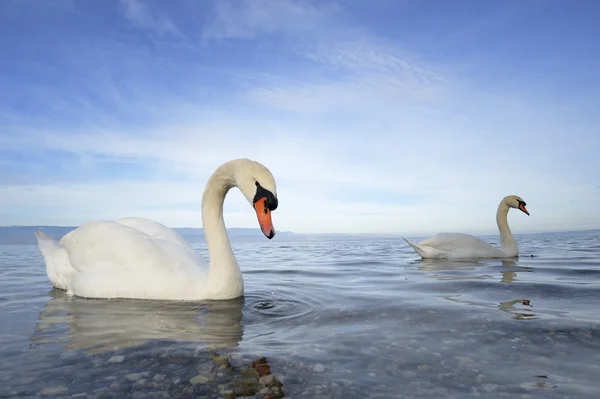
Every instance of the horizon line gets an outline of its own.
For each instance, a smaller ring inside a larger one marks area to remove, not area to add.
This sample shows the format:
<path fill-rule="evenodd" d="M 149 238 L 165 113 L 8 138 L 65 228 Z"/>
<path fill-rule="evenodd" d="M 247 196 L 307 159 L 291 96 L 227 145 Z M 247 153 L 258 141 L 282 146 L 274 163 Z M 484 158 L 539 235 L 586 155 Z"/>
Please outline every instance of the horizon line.
<path fill-rule="evenodd" d="M 333 235 L 348 236 L 385 236 L 414 237 L 422 237 L 437 234 L 442 232 L 427 234 L 420 234 L 414 235 L 411 233 L 393 232 L 385 233 L 339 233 L 335 232 L 317 233 L 302 233 L 286 230 L 282 230 L 277 233 L 284 233 L 308 236 L 306 235 L 319 236 Z M 563 233 L 578 232 L 576 233 L 596 231 L 600 229 L 600 227 L 596 228 L 586 229 L 573 229 L 544 231 L 533 231 L 531 230 L 518 233 L 514 235 L 526 234 Z M 0 225 L 0 228 L 36 228 L 50 227 L 65 228 L 73 228 L 75 229 L 81 226 L 57 225 Z M 171 229 L 189 229 L 204 230 L 203 227 L 194 227 L 184 226 L 182 227 L 168 227 Z M 226 227 L 227 230 L 232 229 L 237 229 L 254 230 L 254 227 Z M 485 236 L 490 235 L 494 235 L 497 233 L 476 233 L 479 235 Z"/>

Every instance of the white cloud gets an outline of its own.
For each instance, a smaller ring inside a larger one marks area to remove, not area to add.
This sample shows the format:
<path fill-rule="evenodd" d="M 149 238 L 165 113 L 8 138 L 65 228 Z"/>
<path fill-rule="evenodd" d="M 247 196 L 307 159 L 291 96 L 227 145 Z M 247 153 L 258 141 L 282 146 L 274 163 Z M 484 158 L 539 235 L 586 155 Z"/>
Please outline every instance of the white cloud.
<path fill-rule="evenodd" d="M 251 38 L 265 34 L 313 34 L 324 29 L 341 13 L 341 9 L 334 3 L 311 3 L 307 1 L 295 0 L 238 0 L 234 1 L 222 0 L 217 3 L 213 23 L 204 31 L 204 39 Z"/>
<path fill-rule="evenodd" d="M 319 41 L 310 45 L 303 46 L 304 55 L 320 63 L 349 72 L 365 75 L 378 74 L 386 76 L 393 76 L 406 83 L 425 87 L 445 83 L 446 79 L 439 74 L 421 65 L 416 61 L 410 60 L 410 56 L 403 54 L 397 46 L 393 46 L 382 40 L 363 35 L 351 34 L 345 39 L 332 42 L 326 41 Z"/>
<path fill-rule="evenodd" d="M 482 187 L 483 192 L 465 191 L 465 198 L 447 197 L 445 190 L 439 193 L 440 199 L 407 205 L 386 204 L 379 198 L 355 201 L 345 196 L 332 197 L 325 184 L 298 183 L 279 189 L 280 206 L 274 214 L 274 222 L 277 229 L 309 233 L 335 232 L 340 233 L 404 233 L 412 236 L 430 234 L 442 231 L 459 231 L 477 233 L 492 233 L 496 231 L 495 220 L 496 207 L 503 195 L 513 193 L 496 190 L 491 195 L 486 192 L 493 186 Z M 89 220 L 109 220 L 127 216 L 149 217 L 172 227 L 188 226 L 201 227 L 200 201 L 202 196 L 203 182 L 174 183 L 167 181 L 144 183 L 133 181 L 124 183 L 5 186 L 0 201 L 2 224 L 41 224 L 78 225 Z M 596 228 L 599 222 L 592 204 L 565 204 L 561 206 L 547 202 L 560 191 L 541 182 L 523 193 L 517 190 L 526 200 L 531 213 L 530 218 L 516 211 L 510 212 L 509 219 L 514 232 L 558 230 L 565 228 Z M 255 215 L 239 191 L 234 188 L 227 198 L 225 206 L 226 224 L 231 227 L 256 227 Z M 567 187 L 574 198 L 584 198 L 590 195 L 585 187 Z M 357 190 L 369 190 L 357 184 Z"/>
<path fill-rule="evenodd" d="M 153 82 L 122 87 L 106 78 L 111 70 L 102 70 L 89 81 L 102 82 L 93 91 L 122 112 L 147 115 L 149 129 L 110 119 L 111 109 L 101 110 L 72 96 L 73 103 L 53 101 L 49 91 L 47 105 L 65 116 L 72 112 L 89 123 L 86 128 L 57 129 L 27 126 L 26 119 L 0 115 L 12 121 L 19 136 L 0 136 L 2 148 L 56 150 L 77 154 L 92 169 L 98 158 L 123 160 L 145 166 L 152 174 L 135 179 L 52 185 L 13 184 L 2 188 L 0 220 L 5 224 L 78 224 L 91 219 L 111 219 L 127 216 L 146 216 L 172 226 L 201 226 L 200 205 L 204 183 L 215 168 L 227 160 L 246 156 L 269 166 L 277 181 L 280 205 L 274 216 L 275 228 L 300 232 L 403 232 L 416 235 L 448 231 L 495 233 L 495 210 L 502 196 L 520 194 L 528 202 L 532 217 L 512 212 L 509 219 L 514 232 L 524 231 L 598 227 L 600 220 L 597 203 L 586 202 L 570 205 L 564 198 L 586 199 L 595 193 L 584 172 L 586 167 L 572 161 L 589 146 L 564 134 L 570 125 L 553 108 L 526 102 L 518 97 L 474 90 L 450 74 L 426 64 L 394 45 L 347 24 L 342 9 L 334 4 L 313 5 L 295 0 L 219 2 L 215 23 L 206 31 L 205 39 L 251 38 L 274 33 L 286 35 L 294 54 L 308 60 L 305 66 L 294 65 L 287 71 L 256 73 L 242 66 L 238 71 L 240 92 L 223 90 L 232 103 L 221 106 L 199 89 L 197 96 L 169 91 L 167 83 L 155 92 Z M 125 1 L 123 11 L 139 28 L 174 34 L 176 27 L 140 2 Z M 256 227 L 255 216 L 239 192 L 232 191 L 226 203 L 226 223 L 231 227 Z M 559 147 L 567 141 L 577 144 L 568 159 Z M 188 73 L 185 80 L 189 86 L 200 85 L 203 77 Z M 551 140 L 560 140 L 561 145 L 548 146 Z M 169 70 L 177 70 L 177 64 L 169 64 Z"/>
<path fill-rule="evenodd" d="M 138 0 L 120 0 L 120 10 L 123 16 L 131 22 L 137 28 L 151 31 L 162 34 L 168 34 L 183 37 L 183 35 L 174 22 L 165 15 L 154 15 L 157 13 L 152 13 L 147 6 Z"/>
<path fill-rule="evenodd" d="M 250 96 L 295 111 L 301 110 L 327 112 L 327 104 L 341 107 L 367 103 L 365 97 L 379 98 L 379 103 L 393 101 L 406 103 L 412 101 L 426 103 L 438 97 L 447 81 L 443 76 L 389 42 L 375 36 L 351 22 L 344 9 L 333 2 L 316 2 L 292 0 L 246 0 L 234 2 L 224 1 L 218 3 L 214 20 L 204 31 L 204 39 L 258 38 L 272 33 L 289 38 L 285 50 L 312 63 L 305 66 L 295 65 L 292 73 L 284 79 L 269 74 L 266 80 L 257 75 L 256 80 L 263 80 L 264 86 L 250 92 Z M 315 71 L 322 71 L 324 82 L 315 83 Z"/>
<path fill-rule="evenodd" d="M 83 135 L 41 134 L 35 141 L 48 148 L 84 154 L 88 162 L 94 162 L 94 156 L 133 160 L 153 168 L 168 178 L 81 184 L 43 185 L 15 185 L 4 187 L 0 206 L 7 211 L 0 217 L 6 224 L 79 224 L 90 219 L 113 219 L 125 216 L 141 216 L 153 218 L 170 226 L 201 226 L 200 204 L 203 187 L 208 177 L 219 164 L 233 158 L 250 157 L 263 163 L 271 169 L 277 181 L 280 205 L 274 216 L 277 229 L 301 232 L 397 233 L 402 232 L 414 235 L 457 230 L 483 233 L 496 231 L 494 217 L 497 204 L 504 195 L 517 194 L 525 198 L 532 213 L 531 218 L 510 216 L 515 232 L 541 229 L 559 229 L 565 225 L 589 229 L 599 222 L 592 205 L 560 206 L 552 202 L 567 190 L 570 198 L 587 198 L 595 188 L 558 176 L 546 175 L 537 171 L 519 170 L 479 155 L 481 144 L 452 147 L 452 137 L 433 137 L 439 141 L 428 150 L 422 150 L 432 137 L 415 135 L 391 139 L 375 136 L 375 141 L 353 136 L 348 140 L 342 135 L 327 135 L 325 131 L 312 131 L 310 136 L 302 129 L 286 131 L 289 125 L 282 121 L 264 130 L 259 120 L 255 126 L 224 121 L 220 130 L 217 122 L 185 128 L 168 127 L 148 133 L 121 131 Z M 257 224 L 252 210 L 237 190 L 233 190 L 226 202 L 226 222 L 230 227 L 252 227 Z M 458 159 L 471 153 L 472 160 Z M 402 199 L 414 197 L 408 204 Z M 31 139 L 22 145 L 32 146 Z"/>

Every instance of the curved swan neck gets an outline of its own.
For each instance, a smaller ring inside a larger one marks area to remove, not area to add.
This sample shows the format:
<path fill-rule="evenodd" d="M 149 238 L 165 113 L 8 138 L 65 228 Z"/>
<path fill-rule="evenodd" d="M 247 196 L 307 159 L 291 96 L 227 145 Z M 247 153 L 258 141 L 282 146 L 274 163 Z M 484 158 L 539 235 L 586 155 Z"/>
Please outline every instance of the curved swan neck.
<path fill-rule="evenodd" d="M 224 293 L 225 290 L 242 290 L 238 293 L 243 295 L 243 282 L 240 269 L 233 253 L 223 218 L 223 206 L 226 195 L 231 188 L 237 186 L 234 176 L 236 164 L 232 162 L 228 162 L 219 167 L 209 179 L 202 197 L 202 219 L 205 238 L 210 256 L 209 279 L 209 289 Z"/>
<path fill-rule="evenodd" d="M 508 224 L 507 217 L 509 211 L 509 207 L 504 200 L 498 206 L 496 218 L 497 224 L 499 230 L 502 250 L 506 252 L 509 255 L 514 256 L 518 256 L 518 249 L 515 241 L 511 231 Z"/>

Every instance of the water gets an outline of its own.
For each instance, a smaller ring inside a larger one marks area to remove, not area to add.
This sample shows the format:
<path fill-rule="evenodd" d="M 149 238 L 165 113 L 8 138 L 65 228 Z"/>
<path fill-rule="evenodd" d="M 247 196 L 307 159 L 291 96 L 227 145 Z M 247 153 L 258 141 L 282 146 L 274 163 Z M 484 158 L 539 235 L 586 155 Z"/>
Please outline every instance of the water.
<path fill-rule="evenodd" d="M 285 397 L 386 398 L 460 398 L 471 397 L 600 398 L 600 235 L 529 235 L 517 237 L 522 257 L 513 261 L 423 261 L 398 238 L 292 238 L 270 241 L 233 241 L 234 250 L 245 275 L 246 297 L 226 302 L 186 303 L 125 300 L 92 300 L 66 297 L 62 291 L 52 290 L 46 277 L 42 259 L 34 245 L 0 245 L 0 397 L 31 397 L 42 394 L 48 397 L 227 397 L 252 361 L 265 356 L 273 374 L 280 380 Z M 200 242 L 196 249 L 206 256 L 206 247 Z M 223 367 L 224 354 L 232 366 Z"/>

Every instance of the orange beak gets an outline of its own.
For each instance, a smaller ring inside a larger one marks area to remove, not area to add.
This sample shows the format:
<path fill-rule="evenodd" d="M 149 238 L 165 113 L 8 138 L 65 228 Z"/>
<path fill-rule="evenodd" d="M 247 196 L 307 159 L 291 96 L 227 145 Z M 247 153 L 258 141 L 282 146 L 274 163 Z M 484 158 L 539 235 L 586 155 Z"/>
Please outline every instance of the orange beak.
<path fill-rule="evenodd" d="M 262 198 L 255 202 L 254 206 L 258 220 L 260 226 L 263 233 L 267 238 L 272 239 L 275 235 L 275 230 L 273 226 L 271 216 L 271 212 L 266 205 L 267 198 Z"/>
<path fill-rule="evenodd" d="M 519 208 L 520 210 L 528 215 L 530 215 L 524 204 L 521 204 L 520 206 L 519 204 Z"/>

